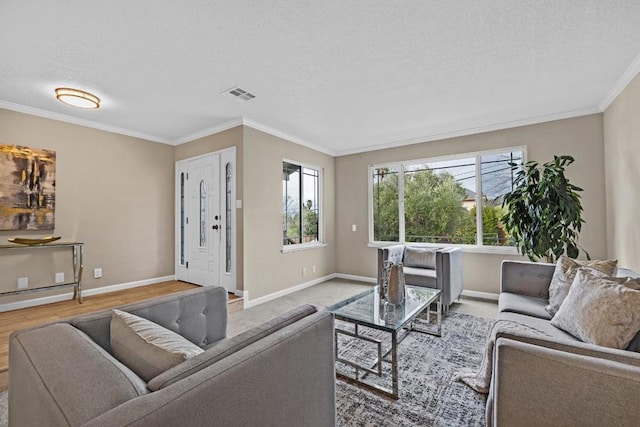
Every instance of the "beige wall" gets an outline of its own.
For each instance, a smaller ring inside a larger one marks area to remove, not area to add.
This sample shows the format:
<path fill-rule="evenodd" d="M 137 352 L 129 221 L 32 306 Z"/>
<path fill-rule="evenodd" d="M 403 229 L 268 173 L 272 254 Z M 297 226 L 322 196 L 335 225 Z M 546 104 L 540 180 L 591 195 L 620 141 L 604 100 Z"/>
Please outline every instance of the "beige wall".
<path fill-rule="evenodd" d="M 12 231 L 0 232 L 0 240 L 13 236 L 29 236 L 58 235 L 69 241 L 77 240 L 85 243 L 85 271 L 83 283 L 85 289 L 166 276 L 174 274 L 174 190 L 174 147 L 84 127 L 0 109 L 0 143 L 56 150 L 56 195 L 55 230 L 42 232 Z M 0 291 L 16 290 L 16 277 L 28 276 L 31 286 L 53 283 L 55 271 L 64 271 L 66 280 L 70 278 L 70 250 L 65 252 L 40 250 L 37 254 L 14 251 L 0 252 L 2 277 Z M 47 292 L 15 297 L 2 297 L 0 304 L 22 299 L 46 296 Z M 97 267 L 103 268 L 103 279 L 94 279 L 92 270 Z"/>
<path fill-rule="evenodd" d="M 632 218 L 618 213 L 630 201 L 637 207 L 638 201 L 632 193 L 620 191 L 637 177 L 631 163 L 635 153 L 632 138 L 640 132 L 632 119 L 638 112 L 637 102 L 640 83 L 637 77 L 606 113 L 607 145 L 609 223 L 605 223 L 605 190 L 603 118 L 600 114 L 451 139 L 406 146 L 335 158 L 251 128 L 241 126 L 175 147 L 0 109 L 0 143 L 51 149 L 57 151 L 56 230 L 40 234 L 62 235 L 65 240 L 80 240 L 86 243 L 84 286 L 93 288 L 174 274 L 174 162 L 234 146 L 237 150 L 237 198 L 243 201 L 243 208 L 238 210 L 238 289 L 249 291 L 253 300 L 336 272 L 367 277 L 375 277 L 375 249 L 368 247 L 367 166 L 376 163 L 434 157 L 507 147 L 527 145 L 529 159 L 543 162 L 552 159 L 553 154 L 572 154 L 577 162 L 567 170 L 571 181 L 585 189 L 583 200 L 585 224 L 580 241 L 594 259 L 607 256 L 607 224 L 611 237 L 608 250 L 626 265 L 634 267 L 636 234 L 630 236 Z M 282 194 L 281 169 L 283 158 L 317 165 L 323 168 L 323 222 L 326 247 L 287 253 L 281 251 Z M 51 282 L 56 271 L 63 271 L 70 277 L 69 260 L 65 252 L 50 254 L 0 256 L 3 279 L 0 290 L 14 289 L 17 276 L 29 276 L 32 285 Z M 521 257 L 490 254 L 464 253 L 465 289 L 485 292 L 498 293 L 499 266 L 502 259 Z M 0 238 L 35 235 L 28 232 L 0 232 Z M 92 279 L 94 267 L 103 267 L 103 279 Z M 5 297 L 0 303 L 9 302 L 21 297 Z M 357 232 L 351 232 L 351 224 L 357 224 Z"/>
<path fill-rule="evenodd" d="M 244 283 L 250 299 L 262 297 L 335 272 L 335 241 L 334 237 L 335 211 L 334 158 L 310 149 L 245 126 L 244 131 L 244 242 L 245 268 Z M 289 253 L 282 253 L 282 159 L 293 160 L 318 166 L 323 169 L 323 194 L 322 221 L 324 228 L 324 239 L 328 246 Z M 307 274 L 302 276 L 302 267 L 307 267 Z M 315 264 L 316 272 L 311 271 Z"/>
<path fill-rule="evenodd" d="M 243 134 L 244 126 L 238 126 L 219 133 L 198 139 L 175 147 L 174 157 L 175 161 L 182 160 L 222 150 L 226 148 L 236 147 L 236 196 L 237 200 L 243 200 L 244 194 L 244 180 L 243 163 L 244 153 Z M 236 258 L 237 266 L 236 270 L 237 280 L 236 285 L 238 290 L 244 290 L 244 249 L 243 245 L 244 227 L 244 209 L 237 209 L 236 212 Z"/>
<path fill-rule="evenodd" d="M 607 247 L 608 256 L 619 260 L 620 265 L 640 271 L 640 227 L 638 227 L 638 212 L 640 208 L 640 194 L 637 186 L 640 181 L 640 73 L 632 81 L 609 107 L 604 114 L 605 163 L 606 177 L 606 197 L 608 242 Z"/>
<path fill-rule="evenodd" d="M 545 162 L 553 159 L 553 155 L 569 154 L 576 158 L 576 162 L 568 169 L 567 174 L 571 181 L 585 190 L 582 196 L 585 224 L 579 241 L 594 259 L 606 256 L 605 212 L 602 114 L 586 116 L 450 139 L 412 145 L 338 157 L 336 161 L 336 269 L 338 273 L 376 277 L 376 249 L 367 247 L 368 239 L 368 165 L 378 163 L 434 157 L 516 146 L 527 146 L 528 159 Z M 464 253 L 464 285 L 466 290 L 495 293 L 499 291 L 499 267 L 502 259 L 521 257 L 490 254 L 468 253 Z M 350 231 L 352 224 L 356 224 L 357 232 Z"/>

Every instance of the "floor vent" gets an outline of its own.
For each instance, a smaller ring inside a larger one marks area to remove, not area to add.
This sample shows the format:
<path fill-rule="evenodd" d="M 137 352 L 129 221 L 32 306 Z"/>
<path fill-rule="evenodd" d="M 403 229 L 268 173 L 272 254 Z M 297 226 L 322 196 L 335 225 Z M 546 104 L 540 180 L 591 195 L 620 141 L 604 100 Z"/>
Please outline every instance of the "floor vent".
<path fill-rule="evenodd" d="M 229 95 L 236 99 L 244 100 L 245 101 L 249 101 L 255 98 L 255 95 L 251 93 L 236 86 L 224 92 L 224 93 Z"/>

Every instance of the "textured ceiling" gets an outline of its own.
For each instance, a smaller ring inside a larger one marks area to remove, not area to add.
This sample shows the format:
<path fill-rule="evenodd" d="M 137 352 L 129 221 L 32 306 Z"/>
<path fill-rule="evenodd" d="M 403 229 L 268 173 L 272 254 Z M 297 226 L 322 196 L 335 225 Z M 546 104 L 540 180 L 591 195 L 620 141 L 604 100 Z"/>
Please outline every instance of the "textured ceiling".
<path fill-rule="evenodd" d="M 0 107 L 24 111 L 163 142 L 177 144 L 242 122 L 336 155 L 458 134 L 599 111 L 623 78 L 638 68 L 640 49 L 640 1 L 565 0 L 561 1 L 476 0 L 462 1 L 423 0 L 227 1 L 193 0 L 186 2 L 163 0 L 112 1 L 67 0 L 51 1 L 1 0 L 0 5 Z M 77 87 L 98 95 L 103 101 L 101 109 L 87 112 L 57 102 L 53 90 L 61 86 Z M 246 103 L 220 94 L 236 85 L 258 96 Z"/>

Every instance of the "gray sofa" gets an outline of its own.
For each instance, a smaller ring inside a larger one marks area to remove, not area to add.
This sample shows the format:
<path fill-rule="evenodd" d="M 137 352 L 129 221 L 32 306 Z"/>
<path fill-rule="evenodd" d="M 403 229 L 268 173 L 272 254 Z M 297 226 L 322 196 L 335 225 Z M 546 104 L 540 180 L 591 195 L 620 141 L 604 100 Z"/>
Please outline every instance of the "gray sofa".
<path fill-rule="evenodd" d="M 274 426 L 293 425 L 334 426 L 336 421 L 333 334 L 333 317 L 326 311 L 317 311 L 313 306 L 303 306 L 262 325 L 231 338 L 225 338 L 227 321 L 227 294 L 222 287 L 208 287 L 118 308 L 164 326 L 203 348 L 204 352 L 162 373 L 146 383 L 112 356 L 110 345 L 110 310 L 13 333 L 10 338 L 9 401 L 9 425 L 14 427 L 33 426 L 175 426 L 204 425 L 247 426 L 251 425 Z"/>
<path fill-rule="evenodd" d="M 404 245 L 396 245 L 378 249 L 378 283 L 381 283 L 384 263 L 389 261 L 395 264 L 402 263 L 406 284 L 410 285 L 427 287 L 441 290 L 444 310 L 446 312 L 453 301 L 459 298 L 463 290 L 462 253 L 461 249 L 452 247 L 434 248 L 413 247 Z"/>
<path fill-rule="evenodd" d="M 544 308 L 548 303 L 548 289 L 555 268 L 554 264 L 508 261 L 502 261 L 501 286 L 499 301 L 499 319 L 506 319 L 535 328 L 536 333 L 497 333 L 493 357 L 493 374 L 486 408 L 487 426 L 637 426 L 640 422 L 640 406 L 637 401 L 640 394 L 640 355 L 637 351 L 637 339 L 633 340 L 628 350 L 618 350 L 584 343 L 550 324 L 551 317 Z M 620 275 L 634 275 L 628 270 Z"/>

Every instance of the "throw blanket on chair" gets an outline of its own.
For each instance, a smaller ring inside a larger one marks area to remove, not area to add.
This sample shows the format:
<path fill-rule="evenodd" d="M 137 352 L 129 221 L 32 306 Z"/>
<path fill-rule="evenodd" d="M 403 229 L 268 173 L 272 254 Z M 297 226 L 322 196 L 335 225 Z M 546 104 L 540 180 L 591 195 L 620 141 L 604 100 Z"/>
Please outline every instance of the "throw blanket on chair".
<path fill-rule="evenodd" d="M 492 376 L 493 362 L 494 346 L 497 335 L 502 333 L 506 334 L 530 336 L 550 336 L 549 334 L 524 324 L 509 320 L 497 320 L 492 327 L 490 335 L 486 345 L 483 359 L 481 364 L 477 371 L 468 368 L 461 370 L 454 375 L 453 381 L 462 381 L 476 391 L 483 394 L 488 394 Z"/>

